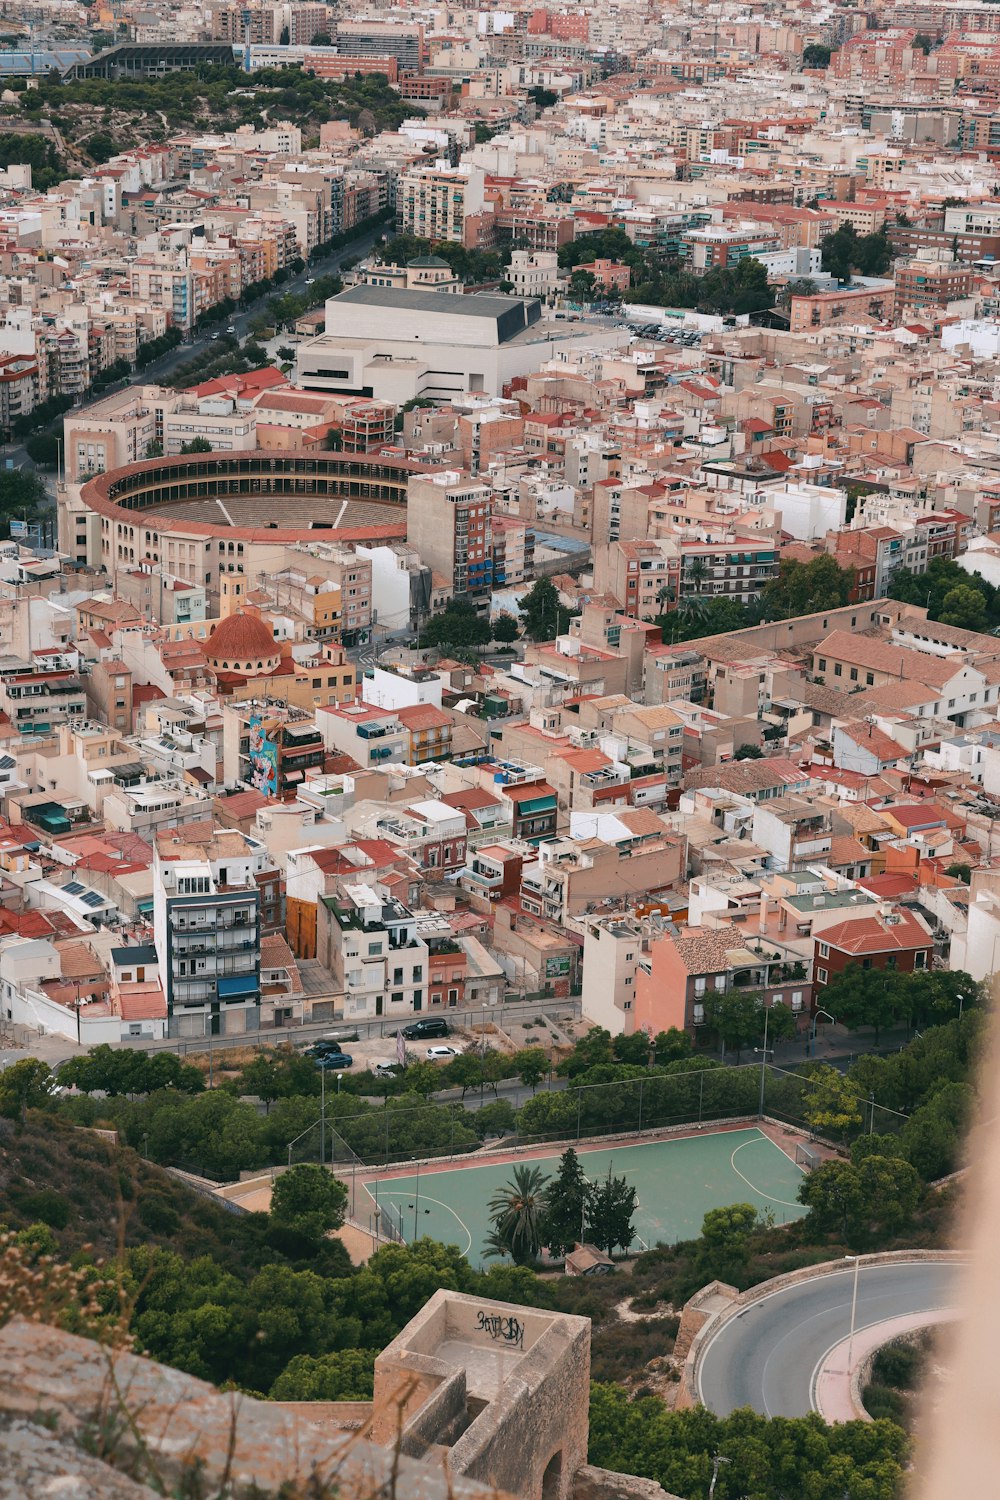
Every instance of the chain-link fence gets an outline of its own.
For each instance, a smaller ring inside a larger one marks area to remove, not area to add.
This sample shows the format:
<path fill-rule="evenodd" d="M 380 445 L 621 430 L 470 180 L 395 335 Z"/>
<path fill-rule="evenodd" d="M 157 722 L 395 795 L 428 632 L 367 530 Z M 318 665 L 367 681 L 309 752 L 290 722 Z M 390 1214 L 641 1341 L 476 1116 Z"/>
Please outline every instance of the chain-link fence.
<path fill-rule="evenodd" d="M 467 1155 L 492 1137 L 513 1148 L 623 1136 L 638 1136 L 686 1125 L 704 1126 L 735 1119 L 766 1116 L 838 1142 L 863 1133 L 896 1134 L 908 1117 L 850 1088 L 848 1080 L 834 1098 L 829 1097 L 830 1083 L 819 1081 L 814 1072 L 797 1072 L 771 1064 L 753 1062 L 731 1067 L 702 1066 L 678 1073 L 649 1072 L 629 1079 L 538 1092 L 517 1110 L 492 1111 L 487 1130 L 485 1114 L 461 1104 L 409 1103 L 404 1095 L 388 1099 L 382 1108 L 366 1107 L 359 1099 L 347 1113 L 342 1102 L 334 1122 L 327 1116 L 325 1148 L 320 1152 L 320 1119 L 289 1148 L 289 1162 L 325 1159 L 346 1171 Z M 486 1095 L 486 1106 L 505 1103 L 501 1094 L 492 1100 Z"/>

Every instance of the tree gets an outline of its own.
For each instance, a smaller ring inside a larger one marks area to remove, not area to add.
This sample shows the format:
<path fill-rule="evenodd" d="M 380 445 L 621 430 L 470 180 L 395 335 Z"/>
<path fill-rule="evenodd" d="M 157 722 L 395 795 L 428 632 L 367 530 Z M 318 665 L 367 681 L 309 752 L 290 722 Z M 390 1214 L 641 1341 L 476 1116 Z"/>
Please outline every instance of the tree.
<path fill-rule="evenodd" d="M 0 524 L 4 535 L 8 535 L 11 519 L 35 520 L 40 510 L 48 505 L 48 494 L 43 480 L 33 472 L 15 469 L 8 471 L 0 471 Z"/>
<path fill-rule="evenodd" d="M 829 67 L 833 50 L 828 46 L 816 43 L 812 43 L 804 48 L 802 56 L 802 64 L 804 69 L 815 69 L 824 70 Z"/>
<path fill-rule="evenodd" d="M 163 445 L 161 441 L 156 439 L 151 439 L 147 444 L 144 453 L 145 459 L 151 459 L 163 456 Z"/>
<path fill-rule="evenodd" d="M 576 301 L 587 302 L 593 299 L 597 283 L 593 273 L 577 267 L 571 274 L 569 285 L 570 296 Z"/>
<path fill-rule="evenodd" d="M 751 1236 L 761 1223 L 756 1208 L 751 1204 L 743 1202 L 709 1210 L 703 1218 L 700 1250 L 697 1260 L 699 1275 L 704 1285 L 713 1280 L 724 1281 L 732 1284 L 741 1282 L 750 1256 Z"/>
<path fill-rule="evenodd" d="M 914 50 L 921 50 L 926 57 L 934 46 L 934 38 L 927 34 L 922 32 L 917 32 L 912 41 L 912 46 Z"/>
<path fill-rule="evenodd" d="M 733 758 L 736 761 L 751 759 L 758 759 L 763 758 L 763 751 L 760 746 L 754 744 L 744 743 L 736 752 Z"/>
<path fill-rule="evenodd" d="M 8 1115 L 18 1114 L 23 1128 L 26 1122 L 27 1109 L 43 1109 L 53 1101 L 50 1091 L 53 1079 L 51 1071 L 45 1063 L 33 1058 L 25 1058 L 14 1063 L 0 1072 L 0 1113 Z"/>
<path fill-rule="evenodd" d="M 509 1062 L 509 1066 L 516 1074 L 524 1085 L 534 1092 L 538 1085 L 548 1072 L 549 1066 L 548 1056 L 542 1048 L 527 1048 L 517 1051 Z"/>
<path fill-rule="evenodd" d="M 517 620 L 508 613 L 500 613 L 493 621 L 491 626 L 493 640 L 506 644 L 514 643 L 519 637 L 519 628 Z"/>
<path fill-rule="evenodd" d="M 805 564 L 789 558 L 781 562 L 778 576 L 769 580 L 762 591 L 761 606 L 766 619 L 781 620 L 838 608 L 848 604 L 856 582 L 856 570 L 840 568 L 832 556 L 823 554 Z"/>
<path fill-rule="evenodd" d="M 691 1038 L 688 1032 L 679 1028 L 672 1027 L 665 1031 L 658 1032 L 653 1039 L 653 1057 L 656 1064 L 662 1066 L 668 1063 L 689 1058 L 693 1049 Z"/>
<path fill-rule="evenodd" d="M 487 618 L 479 614 L 472 603 L 466 600 L 453 599 L 442 613 L 433 616 L 427 621 L 420 637 L 421 648 L 474 648 L 487 645 L 492 637 L 491 627 Z"/>
<path fill-rule="evenodd" d="M 213 451 L 211 442 L 204 438 L 199 436 L 183 444 L 179 450 L 181 454 L 188 454 L 207 453 Z"/>
<path fill-rule="evenodd" d="M 373 1391 L 373 1376 L 376 1353 L 375 1349 L 343 1349 L 318 1356 L 299 1355 L 291 1359 L 270 1389 L 269 1398 L 276 1401 L 362 1401 L 370 1399 Z"/>
<path fill-rule="evenodd" d="M 610 1033 L 602 1027 L 592 1027 L 576 1044 L 573 1051 L 559 1063 L 556 1071 L 558 1075 L 572 1079 L 596 1065 L 613 1061 L 613 1045 Z"/>
<path fill-rule="evenodd" d="M 552 640 L 558 632 L 559 625 L 560 607 L 557 589 L 550 579 L 540 577 L 519 602 L 525 632 L 532 641 Z"/>
<path fill-rule="evenodd" d="M 809 1208 L 808 1226 L 814 1233 L 835 1233 L 852 1245 L 864 1243 L 876 1233 L 890 1234 L 898 1232 L 912 1215 L 920 1199 L 920 1181 L 913 1166 L 897 1157 L 868 1154 L 859 1162 L 827 1161 L 805 1177 L 799 1188 L 799 1200 Z"/>
<path fill-rule="evenodd" d="M 856 1084 L 831 1066 L 822 1065 L 811 1072 L 804 1116 L 811 1130 L 845 1138 L 862 1123 L 861 1099 Z"/>
<path fill-rule="evenodd" d="M 633 1220 L 637 1205 L 637 1190 L 623 1177 L 613 1177 L 610 1163 L 607 1177 L 593 1185 L 587 1201 L 587 1234 L 590 1241 L 612 1257 L 616 1246 L 626 1251 L 634 1238 Z"/>
<path fill-rule="evenodd" d="M 821 241 L 822 268 L 843 283 L 848 282 L 854 270 L 865 276 L 874 277 L 882 275 L 888 269 L 893 253 L 892 245 L 883 230 L 869 236 L 858 236 L 853 225 L 846 223 Z"/>
<path fill-rule="evenodd" d="M 582 1239 L 584 1233 L 585 1211 L 591 1190 L 575 1149 L 570 1147 L 561 1155 L 558 1169 L 548 1188 L 542 1232 L 544 1243 L 554 1257 L 562 1257 Z"/>
<path fill-rule="evenodd" d="M 29 456 L 34 462 L 44 467 L 53 467 L 59 462 L 61 444 L 55 434 L 47 431 L 41 431 L 28 438 L 25 446 Z"/>
<path fill-rule="evenodd" d="M 853 1031 L 870 1026 L 875 1029 L 875 1041 L 877 1046 L 882 1026 L 895 1024 L 899 1017 L 899 995 L 894 976 L 875 970 L 864 970 L 857 964 L 850 964 L 833 981 L 827 990 L 827 1001 L 830 1010 L 840 1022 Z"/>
<path fill-rule="evenodd" d="M 476 1053 L 466 1051 L 449 1062 L 443 1073 L 449 1086 L 461 1087 L 463 1102 L 469 1088 L 479 1087 L 483 1080 L 483 1073 L 481 1059 Z"/>
<path fill-rule="evenodd" d="M 545 1211 L 547 1179 L 539 1168 L 521 1165 L 514 1168 L 512 1179 L 494 1192 L 488 1206 L 492 1229 L 487 1255 L 510 1255 L 516 1264 L 525 1264 L 538 1259 L 542 1246 L 542 1224 Z"/>
<path fill-rule="evenodd" d="M 472 1123 L 477 1137 L 482 1140 L 492 1137 L 500 1137 L 516 1132 L 517 1116 L 513 1105 L 507 1100 L 495 1100 L 474 1111 Z"/>
<path fill-rule="evenodd" d="M 763 1037 L 764 1013 L 760 994 L 750 990 L 735 989 L 725 993 L 714 993 L 705 997 L 705 1022 L 716 1034 L 725 1047 L 736 1052 L 736 1060 L 738 1064 L 743 1049 Z"/>
<path fill-rule="evenodd" d="M 957 862 L 947 867 L 945 874 L 956 879 L 967 886 L 971 883 L 971 866 L 967 863 L 961 862 Z"/>
<path fill-rule="evenodd" d="M 315 1238 L 343 1224 L 347 1202 L 347 1187 L 322 1166 L 303 1164 L 289 1168 L 276 1179 L 272 1191 L 270 1214 L 275 1221 L 291 1226 Z"/>
<path fill-rule="evenodd" d="M 289 363 L 293 363 L 295 359 L 295 351 L 287 345 L 280 345 L 277 352 L 279 360 L 284 361 Z"/>
<path fill-rule="evenodd" d="M 957 628 L 979 632 L 985 631 L 988 623 L 986 598 L 982 592 L 969 585 L 959 585 L 948 592 L 943 601 L 940 617 L 941 622 Z"/>
<path fill-rule="evenodd" d="M 312 36 L 311 43 L 312 46 L 322 46 L 327 47 L 332 45 L 332 39 L 331 34 L 325 31 L 318 31 Z"/>
<path fill-rule="evenodd" d="M 86 142 L 86 152 L 95 163 L 103 163 L 118 153 L 119 145 L 109 131 L 99 130 L 90 135 Z"/>

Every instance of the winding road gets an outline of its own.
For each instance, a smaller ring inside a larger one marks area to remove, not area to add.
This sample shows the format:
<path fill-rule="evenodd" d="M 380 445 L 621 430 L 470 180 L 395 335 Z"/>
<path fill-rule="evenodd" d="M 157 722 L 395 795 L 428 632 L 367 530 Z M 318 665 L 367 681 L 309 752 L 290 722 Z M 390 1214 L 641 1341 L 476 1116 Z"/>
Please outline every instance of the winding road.
<path fill-rule="evenodd" d="M 765 1416 L 801 1417 L 814 1409 L 814 1384 L 819 1365 L 833 1346 L 849 1336 L 854 1270 L 850 1267 L 812 1278 L 764 1296 L 721 1325 L 717 1333 L 710 1335 L 699 1364 L 698 1389 L 705 1406 L 720 1416 L 747 1405 Z M 901 1262 L 892 1264 L 862 1266 L 858 1278 L 856 1328 L 860 1329 L 892 1318 L 949 1307 L 958 1267 L 952 1262 Z"/>

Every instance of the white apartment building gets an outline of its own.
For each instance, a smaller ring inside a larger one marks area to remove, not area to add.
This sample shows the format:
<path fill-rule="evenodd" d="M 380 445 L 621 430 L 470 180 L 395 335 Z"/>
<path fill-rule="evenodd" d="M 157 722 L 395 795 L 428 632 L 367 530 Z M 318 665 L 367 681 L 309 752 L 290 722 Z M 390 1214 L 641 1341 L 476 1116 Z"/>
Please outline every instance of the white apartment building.
<path fill-rule="evenodd" d="M 424 1009 L 429 968 L 427 944 L 418 937 L 416 917 L 399 901 L 387 899 L 371 886 L 360 883 L 344 885 L 339 894 L 322 897 L 318 937 L 318 958 L 332 971 L 337 988 L 344 990 L 343 1013 L 345 1022 L 387 1016 L 407 1017 Z"/>

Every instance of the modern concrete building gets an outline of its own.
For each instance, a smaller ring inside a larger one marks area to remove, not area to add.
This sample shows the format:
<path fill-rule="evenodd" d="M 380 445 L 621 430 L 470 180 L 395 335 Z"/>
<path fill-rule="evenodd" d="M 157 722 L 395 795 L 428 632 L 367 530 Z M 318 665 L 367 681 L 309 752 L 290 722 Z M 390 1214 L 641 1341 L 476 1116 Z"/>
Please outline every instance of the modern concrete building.
<path fill-rule="evenodd" d="M 364 285 L 351 288 L 326 302 L 325 332 L 298 348 L 298 380 L 305 388 L 368 396 L 401 404 L 421 396 L 444 402 L 470 392 L 498 396 L 514 377 L 532 374 L 547 360 L 575 351 L 617 348 L 628 342 L 628 330 L 594 322 L 543 320 L 540 302 L 486 294 L 458 297 L 442 291 L 419 291 Z"/>

